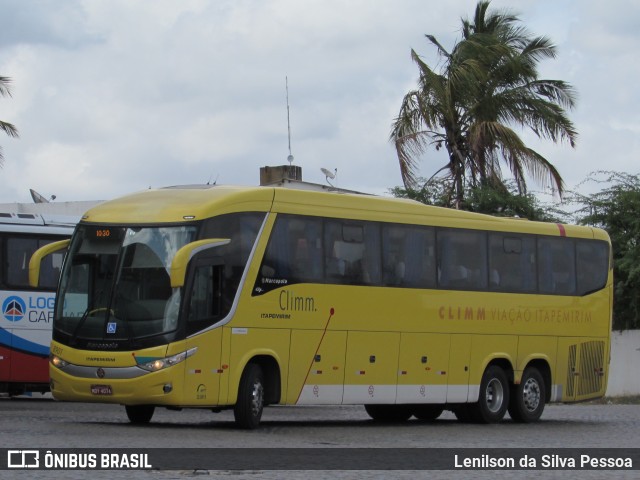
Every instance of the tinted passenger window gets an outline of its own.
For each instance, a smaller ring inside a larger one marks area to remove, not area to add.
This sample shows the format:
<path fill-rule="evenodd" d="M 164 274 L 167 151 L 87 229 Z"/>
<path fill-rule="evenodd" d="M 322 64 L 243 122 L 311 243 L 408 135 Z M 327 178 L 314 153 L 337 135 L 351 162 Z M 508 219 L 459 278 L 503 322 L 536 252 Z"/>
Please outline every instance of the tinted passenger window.
<path fill-rule="evenodd" d="M 217 255 L 225 259 L 224 278 L 225 285 L 224 292 L 232 298 L 224 299 L 227 303 L 232 302 L 239 285 L 252 249 L 265 216 L 265 213 L 254 212 L 221 215 L 207 220 L 200 235 L 202 239 L 212 238 L 231 239 L 228 245 L 217 247 L 215 251 Z"/>
<path fill-rule="evenodd" d="M 512 234 L 489 234 L 489 290 L 504 292 L 535 292 L 537 288 L 536 273 L 536 247 L 535 238 L 530 236 L 516 236 Z"/>
<path fill-rule="evenodd" d="M 29 260 L 34 252 L 38 249 L 57 240 L 51 239 L 41 239 L 21 237 L 7 237 L 6 240 L 4 282 L 8 287 L 17 288 L 29 288 L 28 275 Z M 65 252 L 61 251 L 47 256 L 42 260 L 39 283 L 40 288 L 47 290 L 54 290 L 57 285 Z"/>
<path fill-rule="evenodd" d="M 261 294 L 292 283 L 321 283 L 416 288 L 433 288 L 516 293 L 537 293 L 561 295 L 583 295 L 604 287 L 608 276 L 609 247 L 606 242 L 521 234 L 350 220 L 278 214 L 254 289 L 254 294 Z"/>
<path fill-rule="evenodd" d="M 413 288 L 434 288 L 436 283 L 435 240 L 434 230 L 430 228 L 405 225 L 384 224 L 382 237 L 383 265 L 383 284 L 387 286 L 395 286 Z"/>
<path fill-rule="evenodd" d="M 547 294 L 572 295 L 576 293 L 575 256 L 574 245 L 574 241 L 566 238 L 548 238 L 542 237 L 538 239 L 538 257 L 539 287 L 540 293 Z"/>
<path fill-rule="evenodd" d="M 282 215 L 278 215 L 263 261 L 257 283 L 262 283 L 261 288 L 266 291 L 291 283 L 321 282 L 323 277 L 322 222 L 321 218 Z"/>
<path fill-rule="evenodd" d="M 379 285 L 382 280 L 380 227 L 379 223 L 279 214 L 270 237 L 253 293 L 261 294 L 289 284 L 300 283 L 328 283 L 354 285 Z"/>
<path fill-rule="evenodd" d="M 484 232 L 464 230 L 440 230 L 437 235 L 438 259 L 438 284 L 441 288 L 482 290 L 487 288 L 487 259 L 486 236 Z"/>
<path fill-rule="evenodd" d="M 187 334 L 191 334 L 203 329 L 219 320 L 229 312 L 230 304 L 224 305 L 222 276 L 223 268 L 221 265 L 201 265 L 196 268 L 193 281 L 193 286 L 190 293 L 189 306 L 187 321 Z"/>
<path fill-rule="evenodd" d="M 375 285 L 381 282 L 380 250 L 380 233 L 378 224 L 370 222 L 357 222 L 338 220 L 326 220 L 324 237 L 325 251 L 325 269 L 328 282 L 333 283 Z"/>
<path fill-rule="evenodd" d="M 605 286 L 608 274 L 609 252 L 609 248 L 607 243 L 598 241 L 577 241 L 576 245 L 577 265 L 577 287 L 579 295 L 584 295 L 600 289 Z"/>

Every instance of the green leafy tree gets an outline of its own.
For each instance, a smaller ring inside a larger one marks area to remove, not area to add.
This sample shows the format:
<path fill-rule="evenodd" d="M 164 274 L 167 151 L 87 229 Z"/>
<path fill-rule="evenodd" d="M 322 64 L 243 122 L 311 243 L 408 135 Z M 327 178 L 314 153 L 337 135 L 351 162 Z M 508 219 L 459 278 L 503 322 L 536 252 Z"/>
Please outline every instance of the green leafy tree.
<path fill-rule="evenodd" d="M 398 186 L 390 189 L 389 191 L 394 197 L 414 200 L 423 203 L 427 205 L 450 208 L 452 207 L 451 188 L 451 178 L 438 178 L 432 179 L 427 182 L 422 179 L 418 179 L 415 183 L 423 183 L 423 187 L 416 189 Z"/>
<path fill-rule="evenodd" d="M 449 53 L 432 35 L 425 36 L 437 49 L 443 60 L 439 73 L 435 71 L 412 49 L 411 56 L 419 69 L 418 87 L 405 95 L 398 115 L 393 123 L 390 138 L 395 144 L 405 189 L 415 189 L 417 184 L 416 172 L 418 158 L 431 148 L 446 148 L 449 160 L 435 175 L 445 170 L 450 179 L 455 208 L 461 208 L 466 187 L 486 185 L 507 190 L 501 169 L 501 162 L 506 165 L 520 193 L 526 193 L 526 173 L 544 186 L 549 186 L 562 195 L 564 187 L 560 174 L 548 160 L 525 144 L 512 127 L 528 128 L 538 136 L 556 142 L 566 140 L 573 147 L 578 133 L 564 110 L 575 105 L 575 94 L 571 86 L 563 81 L 538 79 L 537 64 L 541 59 L 556 57 L 556 48 L 547 37 L 535 37 L 519 24 L 519 18 L 504 11 L 489 11 L 489 1 L 481 1 L 477 4 L 473 20 L 462 20 L 462 37 Z"/>
<path fill-rule="evenodd" d="M 513 181 L 507 181 L 503 187 L 498 188 L 488 185 L 467 186 L 465 190 L 463 200 L 458 207 L 463 210 L 497 216 L 526 218 L 530 220 L 559 222 L 563 212 L 540 203 L 534 195 L 529 193 L 525 194 L 520 193 Z M 412 199 L 428 205 L 453 208 L 455 199 L 452 195 L 452 178 L 446 178 L 432 179 L 424 184 L 420 189 L 408 189 L 404 187 L 391 188 L 390 193 L 396 197 Z"/>
<path fill-rule="evenodd" d="M 15 126 L 10 123 L 0 120 L 0 130 L 4 131 L 8 136 L 13 137 L 18 137 L 18 131 Z M 0 76 L 0 96 L 11 96 L 10 87 L 11 79 L 7 77 Z M 1 147 L 0 148 L 0 166 L 4 159 Z"/>
<path fill-rule="evenodd" d="M 591 175 L 585 182 L 603 185 L 603 189 L 596 193 L 575 198 L 584 206 L 579 211 L 580 223 L 600 227 L 608 232 L 612 242 L 614 273 L 614 289 L 613 328 L 618 330 L 640 328 L 640 175 L 625 173 L 600 171 Z"/>

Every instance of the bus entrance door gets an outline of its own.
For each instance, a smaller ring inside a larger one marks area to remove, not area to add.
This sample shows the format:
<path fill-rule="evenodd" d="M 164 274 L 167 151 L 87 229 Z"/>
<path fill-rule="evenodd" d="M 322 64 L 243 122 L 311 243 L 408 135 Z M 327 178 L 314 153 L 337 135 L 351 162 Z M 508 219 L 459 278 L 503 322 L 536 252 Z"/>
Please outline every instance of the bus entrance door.
<path fill-rule="evenodd" d="M 184 389 L 184 398 L 185 404 L 206 406 L 219 404 L 220 380 L 225 371 L 221 365 L 222 328 L 215 328 L 198 336 L 187 339 L 187 351 L 193 348 L 197 348 L 195 353 L 186 359 Z"/>

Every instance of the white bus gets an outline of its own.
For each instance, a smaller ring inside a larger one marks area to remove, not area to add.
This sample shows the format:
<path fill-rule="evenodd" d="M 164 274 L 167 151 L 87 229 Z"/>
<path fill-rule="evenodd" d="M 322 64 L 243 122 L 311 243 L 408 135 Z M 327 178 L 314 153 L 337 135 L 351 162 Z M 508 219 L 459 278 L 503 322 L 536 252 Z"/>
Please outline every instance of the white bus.
<path fill-rule="evenodd" d="M 47 244 L 70 237 L 80 216 L 30 213 L 16 213 L 20 208 L 14 208 L 14 212 L 0 212 L 0 394 L 17 395 L 27 392 L 45 392 L 49 390 L 49 380 L 48 363 L 55 292 L 65 251 L 57 252 L 43 262 L 40 274 L 40 286 L 36 289 L 29 286 L 28 273 L 29 260 L 34 251 Z"/>

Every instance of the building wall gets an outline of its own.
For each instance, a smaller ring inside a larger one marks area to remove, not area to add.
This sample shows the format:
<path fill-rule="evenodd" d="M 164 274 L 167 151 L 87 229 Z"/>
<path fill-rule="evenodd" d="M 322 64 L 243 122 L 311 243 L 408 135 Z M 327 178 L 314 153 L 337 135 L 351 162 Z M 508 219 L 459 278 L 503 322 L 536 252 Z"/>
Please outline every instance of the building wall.
<path fill-rule="evenodd" d="M 638 366 L 640 366 L 640 330 L 630 330 L 628 331 L 613 331 L 611 339 L 611 359 L 608 386 L 606 396 L 640 395 L 640 376 L 638 373 Z"/>

